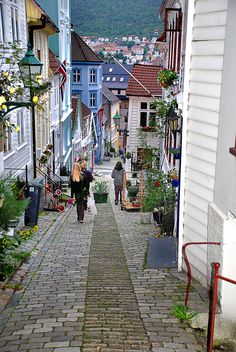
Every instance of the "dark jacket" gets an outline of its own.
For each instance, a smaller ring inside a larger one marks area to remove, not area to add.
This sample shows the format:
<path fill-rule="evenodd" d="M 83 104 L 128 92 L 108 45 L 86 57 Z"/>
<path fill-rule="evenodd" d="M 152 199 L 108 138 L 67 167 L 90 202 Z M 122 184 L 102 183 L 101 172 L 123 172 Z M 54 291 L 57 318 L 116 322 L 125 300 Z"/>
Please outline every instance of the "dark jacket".
<path fill-rule="evenodd" d="M 87 191 L 87 196 L 89 193 L 90 184 L 93 180 L 93 177 L 91 173 L 86 169 L 83 170 L 84 183 Z"/>
<path fill-rule="evenodd" d="M 69 181 L 69 185 L 71 188 L 71 197 L 75 197 L 74 196 L 77 198 L 82 199 L 86 198 L 87 194 L 86 184 L 84 176 L 81 176 L 81 180 L 79 182 L 75 181 L 72 180 L 72 176 L 71 175 Z"/>

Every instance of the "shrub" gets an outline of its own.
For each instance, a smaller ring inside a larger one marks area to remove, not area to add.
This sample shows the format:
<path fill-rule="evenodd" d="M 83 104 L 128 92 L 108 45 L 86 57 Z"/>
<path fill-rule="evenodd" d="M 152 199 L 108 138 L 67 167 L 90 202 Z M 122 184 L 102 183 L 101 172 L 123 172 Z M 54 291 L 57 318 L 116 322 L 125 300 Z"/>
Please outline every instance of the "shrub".
<path fill-rule="evenodd" d="M 108 189 L 108 185 L 107 181 L 102 180 L 100 181 L 96 181 L 94 185 L 92 187 L 92 191 L 95 193 L 107 193 Z"/>

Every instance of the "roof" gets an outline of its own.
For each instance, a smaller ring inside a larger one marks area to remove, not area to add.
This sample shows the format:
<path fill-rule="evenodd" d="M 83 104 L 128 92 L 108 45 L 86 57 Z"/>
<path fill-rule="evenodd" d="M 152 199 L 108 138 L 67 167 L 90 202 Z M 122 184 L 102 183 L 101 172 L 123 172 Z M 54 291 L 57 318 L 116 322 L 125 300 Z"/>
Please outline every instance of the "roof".
<path fill-rule="evenodd" d="M 32 22 L 36 22 L 40 20 L 44 19 L 46 23 L 51 29 L 50 33 L 57 33 L 59 32 L 59 28 L 57 26 L 53 21 L 48 15 L 45 11 L 39 4 L 36 0 L 30 0 L 32 1 L 27 1 L 26 4 L 27 21 Z"/>
<path fill-rule="evenodd" d="M 121 65 L 116 63 L 114 64 L 109 64 L 105 63 L 102 65 L 102 69 L 103 83 L 110 89 L 116 89 L 123 90 L 127 89 L 128 83 L 128 82 L 133 65 L 123 64 Z"/>
<path fill-rule="evenodd" d="M 72 57 L 72 61 L 87 62 L 97 62 L 102 63 L 103 61 L 85 42 L 79 35 L 79 34 L 74 31 L 71 34 L 71 39 Z"/>
<path fill-rule="evenodd" d="M 152 95 L 157 96 L 161 96 L 162 94 L 162 89 L 161 85 L 157 82 L 157 75 L 160 71 L 162 68 L 161 66 L 134 64 L 131 74 L 142 84 L 140 84 L 131 76 L 130 76 L 128 84 L 128 88 L 126 91 L 126 95 L 129 96 L 144 96 L 149 97 Z M 145 88 L 141 87 L 143 85 Z"/>
<path fill-rule="evenodd" d="M 119 99 L 115 94 L 111 92 L 107 86 L 103 83 L 102 86 L 102 93 L 106 98 L 107 99 L 112 103 L 120 101 L 119 100 Z"/>
<path fill-rule="evenodd" d="M 84 119 L 90 115 L 91 114 L 91 110 L 82 102 L 81 103 L 81 107 L 83 119 Z"/>
<path fill-rule="evenodd" d="M 58 59 L 51 50 L 50 48 L 49 50 L 49 66 L 52 72 L 52 74 L 56 74 L 57 72 L 59 75 L 58 69 L 60 66 L 61 65 L 59 60 Z"/>

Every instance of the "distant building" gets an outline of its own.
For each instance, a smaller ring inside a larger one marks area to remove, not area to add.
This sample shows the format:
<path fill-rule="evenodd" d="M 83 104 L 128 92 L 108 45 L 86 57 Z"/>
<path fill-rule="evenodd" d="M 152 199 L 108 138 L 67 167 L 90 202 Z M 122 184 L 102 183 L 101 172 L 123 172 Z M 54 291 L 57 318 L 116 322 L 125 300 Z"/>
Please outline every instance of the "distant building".
<path fill-rule="evenodd" d="M 162 88 L 156 78 L 158 73 L 161 69 L 161 67 L 148 65 L 141 65 L 135 64 L 131 72 L 132 74 L 129 79 L 126 94 L 129 98 L 128 121 L 128 127 L 129 135 L 127 141 L 127 146 L 126 151 L 132 153 L 132 160 L 140 160 L 142 153 L 142 149 L 140 146 L 140 142 L 138 133 L 140 128 L 148 128 L 149 124 L 149 120 L 156 116 L 155 110 L 153 110 L 151 105 L 154 100 L 154 97 L 161 98 L 162 96 Z M 148 145 L 156 148 L 159 142 L 156 136 L 149 134 L 147 138 Z M 131 160 L 127 160 L 126 166 L 128 171 L 131 169 Z"/>
<path fill-rule="evenodd" d="M 95 152 L 95 163 L 99 163 L 101 159 L 101 151 L 102 137 L 99 133 L 99 117 L 101 114 L 100 110 L 102 106 L 102 65 L 103 61 L 84 41 L 74 30 L 71 35 L 72 49 L 72 93 L 80 95 L 81 101 L 93 112 L 96 128 L 98 140 L 98 144 L 97 148 Z"/>

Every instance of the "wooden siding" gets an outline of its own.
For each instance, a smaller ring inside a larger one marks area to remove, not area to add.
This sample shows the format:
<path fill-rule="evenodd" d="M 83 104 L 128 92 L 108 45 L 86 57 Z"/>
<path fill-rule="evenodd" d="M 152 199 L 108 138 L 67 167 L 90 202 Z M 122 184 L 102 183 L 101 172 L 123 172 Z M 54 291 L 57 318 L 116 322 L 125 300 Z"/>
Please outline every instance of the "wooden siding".
<path fill-rule="evenodd" d="M 199 241 L 207 241 L 208 237 L 207 233 L 208 217 L 208 206 L 213 200 L 217 147 L 218 129 L 221 93 L 221 84 L 224 54 L 224 48 L 225 32 L 227 17 L 227 0 L 196 0 L 193 27 L 193 32 L 190 69 L 188 122 L 187 127 L 187 141 L 185 179 L 184 227 L 184 242 Z M 200 248 L 202 249 L 192 247 L 188 249 L 191 265 L 196 277 L 205 284 L 207 280 L 207 246 Z"/>

